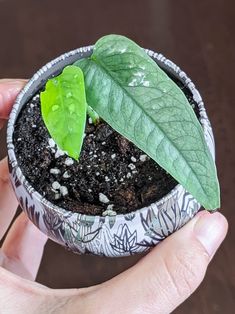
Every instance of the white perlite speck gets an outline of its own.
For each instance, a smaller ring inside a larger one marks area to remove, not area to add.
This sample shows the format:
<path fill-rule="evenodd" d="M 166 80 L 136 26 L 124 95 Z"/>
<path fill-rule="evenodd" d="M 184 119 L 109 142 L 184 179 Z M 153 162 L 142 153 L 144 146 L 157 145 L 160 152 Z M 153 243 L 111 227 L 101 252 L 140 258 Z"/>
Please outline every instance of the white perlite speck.
<path fill-rule="evenodd" d="M 56 146 L 54 145 L 56 145 L 54 140 L 51 138 L 48 140 L 49 146 L 52 148 Z"/>
<path fill-rule="evenodd" d="M 132 176 L 130 172 L 128 172 L 126 176 L 127 178 L 131 178 Z"/>
<path fill-rule="evenodd" d="M 60 185 L 61 186 L 59 182 L 58 181 L 54 181 L 52 184 L 52 188 L 55 190 L 56 190 L 60 189 Z"/>
<path fill-rule="evenodd" d="M 33 99 L 34 100 L 35 100 L 39 99 L 39 95 L 38 94 L 34 96 Z"/>
<path fill-rule="evenodd" d="M 127 166 L 132 170 L 133 170 L 137 167 L 133 164 L 131 163 Z"/>
<path fill-rule="evenodd" d="M 110 204 L 107 206 L 107 210 L 113 210 L 114 204 Z"/>
<path fill-rule="evenodd" d="M 60 186 L 60 191 L 63 196 L 66 196 L 68 194 L 68 190 L 66 186 Z"/>
<path fill-rule="evenodd" d="M 71 177 L 71 175 L 67 172 L 69 171 L 65 171 L 63 175 L 63 178 L 67 178 L 66 179 Z"/>
<path fill-rule="evenodd" d="M 94 123 L 93 122 L 91 118 L 89 117 L 88 121 L 89 123 L 90 124 Z"/>
<path fill-rule="evenodd" d="M 98 172 L 96 172 L 96 176 L 99 176 L 101 174 Z"/>
<path fill-rule="evenodd" d="M 111 180 L 107 177 L 109 176 L 105 176 L 105 181 L 107 182 Z"/>
<path fill-rule="evenodd" d="M 74 162 L 73 159 L 72 159 L 68 157 L 67 157 L 64 163 L 65 163 L 65 165 L 69 166 L 73 165 Z"/>
<path fill-rule="evenodd" d="M 147 155 L 143 154 L 142 155 L 141 154 L 139 158 L 141 162 L 145 162 L 147 159 Z"/>
<path fill-rule="evenodd" d="M 56 153 L 55 154 L 55 158 L 59 158 L 61 156 L 65 155 L 65 152 L 63 151 L 58 147 Z"/>
<path fill-rule="evenodd" d="M 56 174 L 54 175 L 60 174 L 61 171 L 57 168 L 51 168 L 50 171 L 51 174 Z"/>
<path fill-rule="evenodd" d="M 116 157 L 116 154 L 112 154 L 111 157 L 113 159 L 117 158 Z"/>
<path fill-rule="evenodd" d="M 108 198 L 105 194 L 101 193 L 99 193 L 99 201 L 103 203 L 109 203 L 109 199 Z"/>
<path fill-rule="evenodd" d="M 60 198 L 60 194 L 58 193 L 56 194 L 55 194 L 54 198 L 55 196 L 55 200 L 59 199 Z"/>
<path fill-rule="evenodd" d="M 108 209 L 102 213 L 102 216 L 116 216 L 117 215 L 116 211 L 113 211 L 112 209 Z"/>
<path fill-rule="evenodd" d="M 133 156 L 132 155 L 131 160 L 132 162 L 136 162 L 137 161 L 135 157 Z"/>

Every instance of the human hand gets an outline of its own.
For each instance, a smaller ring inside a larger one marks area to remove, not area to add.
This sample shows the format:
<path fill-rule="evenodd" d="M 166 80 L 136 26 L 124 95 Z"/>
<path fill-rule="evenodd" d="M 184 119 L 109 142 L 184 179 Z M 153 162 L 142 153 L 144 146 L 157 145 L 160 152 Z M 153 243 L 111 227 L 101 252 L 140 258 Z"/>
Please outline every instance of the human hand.
<path fill-rule="evenodd" d="M 100 313 L 104 314 L 109 313 L 169 313 L 190 296 L 202 281 L 208 265 L 225 236 L 227 232 L 227 220 L 219 213 L 210 213 L 203 211 L 197 215 L 184 227 L 166 239 L 134 266 L 112 279 L 102 284 L 88 288 L 78 289 L 66 289 L 54 290 L 34 282 L 40 263 L 47 238 L 33 225 L 23 213 L 18 217 L 12 226 L 0 250 L 0 313 L 6 314 L 31 313 Z M 9 226 L 18 205 L 8 178 L 7 160 L 5 159 L 0 162 L 0 239 L 2 238 Z M 26 82 L 22 80 L 0 80 L 0 128 L 7 118 L 13 102 L 17 94 Z"/>

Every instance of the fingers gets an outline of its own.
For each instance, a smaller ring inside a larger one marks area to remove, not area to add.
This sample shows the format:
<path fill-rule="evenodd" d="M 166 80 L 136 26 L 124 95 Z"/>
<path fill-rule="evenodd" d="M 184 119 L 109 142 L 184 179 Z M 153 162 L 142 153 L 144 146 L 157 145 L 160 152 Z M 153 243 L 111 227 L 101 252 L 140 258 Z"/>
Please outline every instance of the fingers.
<path fill-rule="evenodd" d="M 35 280 L 41 260 L 45 244 L 48 238 L 36 228 L 29 220 L 23 212 L 16 220 L 10 230 L 2 247 L 1 251 L 7 258 L 2 266 L 6 269 L 26 279 Z"/>
<path fill-rule="evenodd" d="M 20 79 L 0 79 L 0 119 L 7 119 L 13 103 L 17 95 L 21 89 L 22 89 L 26 82 L 26 80 Z"/>
<path fill-rule="evenodd" d="M 116 303 L 118 308 L 111 313 L 170 313 L 190 295 L 200 284 L 205 274 L 208 264 L 226 235 L 227 229 L 227 220 L 219 213 L 210 214 L 204 211 L 198 215 L 184 227 L 168 238 L 155 248 L 135 266 L 98 288 L 94 297 L 93 303 L 97 312 L 101 311 L 103 304 L 99 300 L 105 299 L 105 307 L 108 310 L 101 313 L 110 313 L 114 303 Z"/>
<path fill-rule="evenodd" d="M 11 184 L 9 180 L 9 175 L 8 170 L 7 159 L 5 158 L 4 160 L 0 161 L 0 196 L 1 194 L 0 201 L 0 240 L 4 235 L 8 228 L 15 214 L 18 204 L 13 190 Z"/>
<path fill-rule="evenodd" d="M 0 196 L 1 194 L 0 203 L 0 241 L 5 233 L 14 215 L 17 207 L 17 202 L 11 187 L 8 176 L 8 171 L 7 160 L 5 159 L 2 161 L 0 161 Z M 0 79 L 0 129 L 3 125 L 4 121 L 8 116 L 14 101 L 18 93 L 22 89 L 26 82 L 26 80 L 18 79 L 15 80 L 11 79 Z"/>

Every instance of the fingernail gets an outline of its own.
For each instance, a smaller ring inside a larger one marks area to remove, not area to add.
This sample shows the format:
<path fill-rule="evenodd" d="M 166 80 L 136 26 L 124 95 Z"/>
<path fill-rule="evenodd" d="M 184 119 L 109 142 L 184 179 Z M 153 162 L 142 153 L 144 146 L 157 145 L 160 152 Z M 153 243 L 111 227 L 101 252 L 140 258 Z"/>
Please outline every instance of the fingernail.
<path fill-rule="evenodd" d="M 0 119 L 6 119 L 8 116 L 11 109 L 12 104 L 15 98 L 20 91 L 22 89 L 26 82 L 24 80 L 20 80 L 0 79 Z"/>
<path fill-rule="evenodd" d="M 10 97 L 11 94 L 15 94 L 14 95 L 20 91 L 26 83 L 26 81 L 24 80 L 19 80 L 21 79 L 16 80 L 4 79 L 0 79 L 0 93 L 2 96 L 3 97 L 8 98 L 6 97 Z"/>
<path fill-rule="evenodd" d="M 218 212 L 212 214 L 207 212 L 199 216 L 199 217 L 194 227 L 194 233 L 196 237 L 204 247 L 210 257 L 214 257 L 213 256 L 225 237 L 227 230 L 227 221 L 223 215 Z"/>
<path fill-rule="evenodd" d="M 0 79 L 0 91 L 2 95 L 9 93 L 8 94 L 14 93 L 14 94 L 20 91 L 26 83 L 28 81 L 21 79 Z"/>

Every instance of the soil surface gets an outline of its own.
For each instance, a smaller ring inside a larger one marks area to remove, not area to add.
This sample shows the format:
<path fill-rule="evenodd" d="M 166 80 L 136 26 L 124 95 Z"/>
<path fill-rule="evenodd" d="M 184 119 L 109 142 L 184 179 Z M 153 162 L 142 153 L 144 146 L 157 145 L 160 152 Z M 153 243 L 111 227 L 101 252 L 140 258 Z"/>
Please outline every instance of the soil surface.
<path fill-rule="evenodd" d="M 70 158 L 61 151 L 50 137 L 41 117 L 39 95 L 36 95 L 30 102 L 25 105 L 20 114 L 16 123 L 14 137 L 15 151 L 18 162 L 26 178 L 37 191 L 47 199 L 57 205 L 69 210 L 92 215 L 111 215 L 117 213 L 127 213 L 151 204 L 164 196 L 176 186 L 177 182 L 155 162 L 133 144 L 120 135 L 104 122 L 95 127 L 88 118 L 86 126 L 86 133 L 81 154 L 78 162 Z M 192 106 L 196 106 L 190 93 L 180 82 L 176 82 L 183 90 Z"/>

